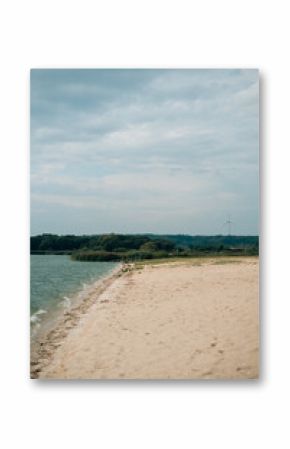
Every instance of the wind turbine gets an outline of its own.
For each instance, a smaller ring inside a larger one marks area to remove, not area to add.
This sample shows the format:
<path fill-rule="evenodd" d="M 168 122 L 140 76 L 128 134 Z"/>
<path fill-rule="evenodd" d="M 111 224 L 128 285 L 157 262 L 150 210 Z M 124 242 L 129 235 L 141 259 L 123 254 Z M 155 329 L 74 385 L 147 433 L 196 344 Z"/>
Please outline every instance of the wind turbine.
<path fill-rule="evenodd" d="M 229 214 L 228 219 L 229 220 L 225 221 L 226 222 L 223 224 L 228 226 L 228 234 L 230 237 L 231 233 L 231 226 L 233 223 L 231 220 L 231 218 Z"/>

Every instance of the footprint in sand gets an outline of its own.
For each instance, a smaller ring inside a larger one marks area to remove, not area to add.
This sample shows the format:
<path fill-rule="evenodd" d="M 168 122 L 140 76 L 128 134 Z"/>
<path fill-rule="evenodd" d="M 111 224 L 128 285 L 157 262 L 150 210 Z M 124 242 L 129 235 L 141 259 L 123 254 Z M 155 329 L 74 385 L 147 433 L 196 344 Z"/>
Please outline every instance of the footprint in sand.
<path fill-rule="evenodd" d="M 243 371 L 247 371 L 251 369 L 251 366 L 240 366 L 236 368 L 237 373 L 238 372 Z"/>
<path fill-rule="evenodd" d="M 210 376 L 214 373 L 212 371 L 209 371 L 202 373 L 202 376 Z"/>

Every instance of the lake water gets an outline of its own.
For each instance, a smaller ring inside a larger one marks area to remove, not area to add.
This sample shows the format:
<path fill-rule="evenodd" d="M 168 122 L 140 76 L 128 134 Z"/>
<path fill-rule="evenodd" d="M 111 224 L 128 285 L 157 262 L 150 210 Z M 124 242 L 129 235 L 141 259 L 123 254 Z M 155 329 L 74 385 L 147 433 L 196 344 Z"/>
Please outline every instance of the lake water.
<path fill-rule="evenodd" d="M 81 294 L 92 283 L 110 274 L 119 264 L 114 262 L 86 262 L 72 261 L 68 255 L 30 255 L 31 264 L 30 279 L 31 317 L 31 324 L 37 327 L 46 315 L 53 311 L 62 310 L 66 307 L 70 306 L 72 299 Z"/>

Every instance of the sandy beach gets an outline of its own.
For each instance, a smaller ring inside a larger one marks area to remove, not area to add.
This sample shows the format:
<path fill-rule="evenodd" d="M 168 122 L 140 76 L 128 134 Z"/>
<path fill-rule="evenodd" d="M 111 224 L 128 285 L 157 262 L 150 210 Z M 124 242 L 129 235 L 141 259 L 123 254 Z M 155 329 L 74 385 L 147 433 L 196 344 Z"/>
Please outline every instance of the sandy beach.
<path fill-rule="evenodd" d="M 87 299 L 86 306 L 67 312 L 64 322 L 40 343 L 41 350 L 37 360 L 32 360 L 32 376 L 44 379 L 253 379 L 259 377 L 259 298 L 258 285 L 259 261 L 257 257 L 193 259 L 170 263 L 135 265 L 117 273 Z"/>

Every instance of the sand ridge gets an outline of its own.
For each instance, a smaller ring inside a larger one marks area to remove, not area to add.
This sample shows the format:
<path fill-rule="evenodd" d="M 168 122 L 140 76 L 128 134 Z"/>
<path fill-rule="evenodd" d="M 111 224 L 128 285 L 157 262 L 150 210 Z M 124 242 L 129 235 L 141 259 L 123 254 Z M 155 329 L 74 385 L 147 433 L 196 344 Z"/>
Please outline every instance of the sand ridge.
<path fill-rule="evenodd" d="M 38 377 L 44 379 L 246 379 L 258 378 L 259 373 L 259 299 L 258 284 L 259 262 L 255 256 L 234 259 L 206 259 L 193 263 L 189 261 L 182 263 L 138 266 L 116 277 L 101 294 L 96 297 L 92 304 L 69 331 L 63 340 L 54 350 L 50 362 L 38 373 Z"/>

